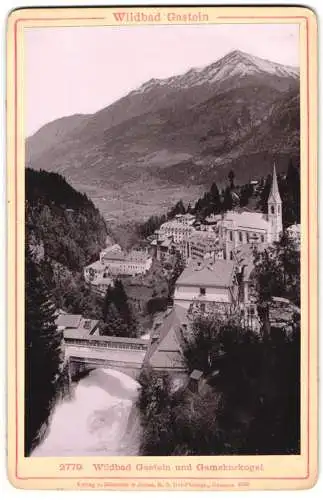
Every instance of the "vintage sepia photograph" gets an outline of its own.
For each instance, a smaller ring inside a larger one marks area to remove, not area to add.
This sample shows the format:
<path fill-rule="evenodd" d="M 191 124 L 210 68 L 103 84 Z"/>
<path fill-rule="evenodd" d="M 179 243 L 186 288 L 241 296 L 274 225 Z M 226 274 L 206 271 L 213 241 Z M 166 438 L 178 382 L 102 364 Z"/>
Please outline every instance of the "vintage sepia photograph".
<path fill-rule="evenodd" d="M 300 386 L 301 297 L 300 94 L 299 24 L 288 23 L 185 25 L 124 26 L 119 12 L 120 26 L 70 27 L 33 27 L 24 29 L 25 237 L 25 376 L 24 457 L 131 456 L 208 456 L 299 455 L 301 451 Z"/>

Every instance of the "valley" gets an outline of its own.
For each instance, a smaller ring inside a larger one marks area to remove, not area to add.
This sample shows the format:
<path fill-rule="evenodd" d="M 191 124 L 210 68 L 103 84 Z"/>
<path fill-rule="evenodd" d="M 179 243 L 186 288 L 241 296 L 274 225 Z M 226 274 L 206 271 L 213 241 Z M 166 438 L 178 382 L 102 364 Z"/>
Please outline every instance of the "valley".
<path fill-rule="evenodd" d="M 270 62 L 236 50 L 204 68 L 194 68 L 185 73 L 162 80 L 152 79 L 109 106 L 93 114 L 64 117 L 44 126 L 26 141 L 26 164 L 36 170 L 44 169 L 62 174 L 72 186 L 90 197 L 109 223 L 122 224 L 131 220 L 139 222 L 154 214 L 164 213 L 166 209 L 180 199 L 187 203 L 194 202 L 213 181 L 223 188 L 229 171 L 234 168 L 237 182 L 244 183 L 255 177 L 267 176 L 275 159 L 279 172 L 285 171 L 290 158 L 299 162 L 299 69 Z"/>

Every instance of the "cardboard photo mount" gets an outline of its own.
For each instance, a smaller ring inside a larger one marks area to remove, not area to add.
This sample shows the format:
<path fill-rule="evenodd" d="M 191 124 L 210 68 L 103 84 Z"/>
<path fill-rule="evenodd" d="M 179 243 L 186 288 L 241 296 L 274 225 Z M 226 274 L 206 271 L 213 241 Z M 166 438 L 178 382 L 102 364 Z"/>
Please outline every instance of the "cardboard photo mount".
<path fill-rule="evenodd" d="M 171 7 L 128 7 L 122 7 L 17 9 L 10 13 L 7 24 L 7 109 L 8 271 L 8 416 L 7 421 L 8 443 L 8 470 L 10 482 L 17 488 L 31 489 L 191 490 L 307 489 L 315 484 L 317 477 L 317 414 L 318 376 L 317 269 L 317 34 L 317 21 L 315 13 L 306 7 Z M 24 307 L 25 286 L 24 269 L 25 247 L 25 133 L 24 129 L 25 105 L 25 69 L 26 61 L 24 33 L 26 29 L 83 26 L 129 26 L 147 25 L 147 19 L 150 25 L 208 25 L 222 23 L 274 24 L 290 23 L 299 25 L 301 156 L 301 358 L 301 455 L 257 456 L 149 457 L 52 457 L 36 458 L 24 456 Z M 120 17 L 120 9 L 128 15 Z M 100 469 L 94 464 L 104 464 Z"/>

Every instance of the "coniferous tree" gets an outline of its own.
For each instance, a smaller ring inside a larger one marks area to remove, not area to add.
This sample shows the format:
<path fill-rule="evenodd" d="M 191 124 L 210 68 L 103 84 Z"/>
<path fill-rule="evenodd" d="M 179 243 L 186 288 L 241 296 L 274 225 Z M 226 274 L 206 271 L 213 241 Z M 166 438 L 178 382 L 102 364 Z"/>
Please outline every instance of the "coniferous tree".
<path fill-rule="evenodd" d="M 38 268 L 33 259 L 32 253 L 27 244 L 26 255 L 26 297 L 25 320 L 25 454 L 28 456 L 37 442 L 40 429 L 48 420 L 58 389 L 58 379 L 60 372 L 62 357 L 61 346 L 62 336 L 57 330 L 55 323 L 55 309 Z"/>
<path fill-rule="evenodd" d="M 282 199 L 283 203 L 282 207 L 283 225 L 288 226 L 300 222 L 300 178 L 299 169 L 295 167 L 293 162 L 294 161 L 290 160 L 287 172 L 286 178 L 282 184 Z"/>
<path fill-rule="evenodd" d="M 229 187 L 228 186 L 225 190 L 223 200 L 222 207 L 223 211 L 225 211 L 232 210 L 233 206 L 233 201 L 231 191 Z"/>
<path fill-rule="evenodd" d="M 212 209 L 211 213 L 219 213 L 221 210 L 221 203 L 220 194 L 217 186 L 215 182 L 214 182 L 211 187 L 210 194 L 211 192 L 211 197 Z"/>
<path fill-rule="evenodd" d="M 172 297 L 173 294 L 175 289 L 175 284 L 177 280 L 184 270 L 185 268 L 185 264 L 182 256 L 179 251 L 176 251 L 175 258 L 175 262 L 171 275 L 169 282 L 169 297 Z"/>
<path fill-rule="evenodd" d="M 248 205 L 249 200 L 253 194 L 253 186 L 249 183 L 250 184 L 243 185 L 240 191 L 240 206 L 243 207 L 247 205 Z"/>
<path fill-rule="evenodd" d="M 103 318 L 104 324 L 102 328 L 103 335 L 130 337 L 135 337 L 137 332 L 137 323 L 130 306 L 128 302 L 128 298 L 123 286 L 122 281 L 118 279 L 116 279 L 113 287 L 109 286 L 106 293 L 103 305 Z"/>
<path fill-rule="evenodd" d="M 230 170 L 229 175 L 228 173 L 228 177 L 230 185 L 230 189 L 233 189 L 234 187 L 234 183 L 235 175 L 233 170 Z"/>
<path fill-rule="evenodd" d="M 130 337 L 129 332 L 128 326 L 124 320 L 121 316 L 114 303 L 112 302 L 108 308 L 107 313 L 103 327 L 103 332 L 102 330 L 103 335 L 111 336 L 126 337 Z"/>
<path fill-rule="evenodd" d="M 128 298 L 121 280 L 117 279 L 114 284 L 114 303 L 120 315 L 128 326 L 128 327 L 135 330 L 135 322 L 130 306 L 128 302 Z"/>

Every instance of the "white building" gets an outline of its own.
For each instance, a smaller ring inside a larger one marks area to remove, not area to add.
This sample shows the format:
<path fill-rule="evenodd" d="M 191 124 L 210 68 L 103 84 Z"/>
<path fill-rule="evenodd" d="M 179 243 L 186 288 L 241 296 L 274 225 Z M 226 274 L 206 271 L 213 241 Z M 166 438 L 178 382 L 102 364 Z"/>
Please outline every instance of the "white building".
<path fill-rule="evenodd" d="M 185 225 L 189 225 L 189 226 L 193 225 L 196 219 L 194 215 L 187 213 L 185 214 L 177 214 L 175 217 L 176 221 Z"/>
<path fill-rule="evenodd" d="M 187 223 L 179 222 L 176 220 L 172 220 L 162 224 L 160 227 L 160 234 L 162 234 L 166 237 L 172 237 L 175 244 L 180 243 L 187 240 L 192 233 L 193 229 L 192 225 Z"/>
<path fill-rule="evenodd" d="M 86 282 L 90 284 L 98 293 L 103 295 L 106 291 L 108 287 L 114 283 L 114 278 L 120 275 L 125 275 L 134 276 L 140 274 L 144 274 L 150 269 L 152 262 L 152 257 L 145 251 L 138 251 L 134 250 L 128 253 L 123 251 L 119 245 L 114 245 L 101 251 L 99 260 L 92 263 L 84 268 L 84 277 Z"/>
<path fill-rule="evenodd" d="M 219 232 L 219 237 L 222 241 L 226 259 L 232 259 L 233 250 L 242 245 L 248 243 L 266 243 L 270 244 L 278 240 L 282 232 L 282 202 L 279 192 L 275 164 L 273 170 L 273 177 L 271 189 L 268 200 L 268 214 L 244 211 L 243 212 L 229 211 L 224 215 L 218 224 Z"/>
<path fill-rule="evenodd" d="M 190 263 L 178 279 L 175 285 L 174 300 L 174 305 L 183 307 L 187 309 L 194 303 L 198 302 L 204 309 L 210 304 L 235 304 L 238 298 L 238 287 L 235 272 L 235 262 L 218 259 L 214 261 L 197 262 Z"/>
<path fill-rule="evenodd" d="M 112 244 L 103 249 L 100 253 L 100 262 L 104 263 L 104 256 L 112 252 L 122 252 L 122 250 L 119 244 Z"/>
<path fill-rule="evenodd" d="M 140 274 L 145 274 L 150 268 L 152 264 L 152 258 L 147 251 L 133 250 L 128 253 L 123 251 L 120 249 L 115 249 L 113 250 L 101 252 L 100 259 L 101 264 L 106 268 L 112 276 L 123 275 L 127 275 L 134 276 Z"/>

